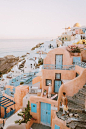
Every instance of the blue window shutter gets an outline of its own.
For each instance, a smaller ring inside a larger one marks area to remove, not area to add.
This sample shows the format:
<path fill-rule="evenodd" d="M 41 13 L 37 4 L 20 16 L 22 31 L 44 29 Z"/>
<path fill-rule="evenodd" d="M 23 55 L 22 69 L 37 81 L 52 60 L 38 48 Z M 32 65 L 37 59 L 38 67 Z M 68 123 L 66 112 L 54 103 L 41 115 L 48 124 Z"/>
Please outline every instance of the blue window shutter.
<path fill-rule="evenodd" d="M 37 104 L 31 103 L 31 112 L 37 113 Z"/>
<path fill-rule="evenodd" d="M 60 129 L 60 127 L 56 125 L 55 124 L 55 129 Z"/>

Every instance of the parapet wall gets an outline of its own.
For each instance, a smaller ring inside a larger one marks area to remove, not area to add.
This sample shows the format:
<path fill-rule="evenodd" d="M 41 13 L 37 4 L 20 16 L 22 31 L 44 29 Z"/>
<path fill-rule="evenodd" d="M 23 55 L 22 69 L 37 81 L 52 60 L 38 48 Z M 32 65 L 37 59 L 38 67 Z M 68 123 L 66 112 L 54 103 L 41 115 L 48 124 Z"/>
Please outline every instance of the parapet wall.
<path fill-rule="evenodd" d="M 77 66 L 76 65 L 75 70 L 80 73 L 80 75 L 72 80 L 64 84 L 62 84 L 59 90 L 58 101 L 58 108 L 59 110 L 59 106 L 61 99 L 63 91 L 64 92 L 66 92 L 66 95 L 71 96 L 72 96 L 78 92 L 79 90 L 79 89 L 83 88 L 83 84 L 84 86 L 86 82 L 86 69 L 82 69 L 81 67 Z"/>

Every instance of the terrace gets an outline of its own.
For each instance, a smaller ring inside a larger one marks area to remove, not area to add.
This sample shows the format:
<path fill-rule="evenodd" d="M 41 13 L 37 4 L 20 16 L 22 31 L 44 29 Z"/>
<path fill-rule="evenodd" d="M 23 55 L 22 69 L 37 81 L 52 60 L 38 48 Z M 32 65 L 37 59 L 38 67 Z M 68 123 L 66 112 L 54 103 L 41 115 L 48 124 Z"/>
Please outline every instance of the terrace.
<path fill-rule="evenodd" d="M 7 94 L 9 96 L 14 97 L 15 92 L 15 88 L 20 85 L 28 85 L 28 83 L 30 87 L 32 85 L 31 81 L 32 83 L 32 80 L 34 77 L 36 73 L 37 72 L 31 72 L 29 73 L 25 73 L 21 75 L 16 77 L 17 78 L 14 78 L 9 81 L 9 85 L 13 86 L 13 89 L 7 88 L 6 87 L 5 94 Z"/>
<path fill-rule="evenodd" d="M 51 69 L 55 70 L 53 69 L 64 70 L 75 70 L 75 65 L 61 65 L 49 64 L 43 64 L 43 69 L 49 69 L 53 70 Z"/>
<path fill-rule="evenodd" d="M 55 70 L 53 69 L 62 70 L 75 70 L 75 65 L 77 65 L 83 68 L 86 68 L 86 63 L 81 61 L 77 61 L 77 60 L 72 64 L 74 65 L 62 65 L 48 64 L 43 64 L 43 69 L 50 69 L 53 70 L 51 69 Z"/>
<path fill-rule="evenodd" d="M 7 118 L 11 116 L 15 111 L 16 110 L 11 108 L 9 113 L 6 112 L 6 109 L 10 107 L 16 103 L 12 100 L 4 96 L 0 95 L 0 107 L 2 107 L 4 108 L 4 118 Z M 1 115 L 1 108 L 0 109 L 0 117 Z"/>
<path fill-rule="evenodd" d="M 32 79 L 35 74 L 36 73 L 32 72 L 30 73 L 25 73 L 21 75 L 16 77 L 17 78 L 13 78 L 13 79 L 9 81 L 9 85 L 11 85 L 15 87 L 20 85 L 22 81 L 24 83 L 22 84 L 27 84 L 32 81 Z"/>
<path fill-rule="evenodd" d="M 13 88 L 11 92 L 10 88 L 6 88 L 5 93 L 6 94 L 12 97 L 14 97 L 15 92 L 15 88 Z"/>

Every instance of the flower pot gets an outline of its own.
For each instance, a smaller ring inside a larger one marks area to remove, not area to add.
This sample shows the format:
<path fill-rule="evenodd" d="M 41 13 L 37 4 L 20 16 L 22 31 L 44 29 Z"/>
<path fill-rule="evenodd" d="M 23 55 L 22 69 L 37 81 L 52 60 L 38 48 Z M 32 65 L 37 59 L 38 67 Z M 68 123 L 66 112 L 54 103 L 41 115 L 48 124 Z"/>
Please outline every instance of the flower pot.
<path fill-rule="evenodd" d="M 75 53 L 71 53 L 71 56 L 75 55 L 73 54 Z"/>
<path fill-rule="evenodd" d="M 78 56 L 78 53 L 74 53 L 74 56 Z"/>

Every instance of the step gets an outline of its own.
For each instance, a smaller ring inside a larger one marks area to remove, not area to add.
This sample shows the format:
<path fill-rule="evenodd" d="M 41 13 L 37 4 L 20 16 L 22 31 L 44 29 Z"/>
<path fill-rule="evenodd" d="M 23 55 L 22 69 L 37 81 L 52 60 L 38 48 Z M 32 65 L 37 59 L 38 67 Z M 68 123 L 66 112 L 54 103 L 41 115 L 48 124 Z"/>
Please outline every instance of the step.
<path fill-rule="evenodd" d="M 85 100 L 83 99 L 84 100 L 76 99 L 71 98 L 73 97 L 68 97 L 68 104 L 70 105 L 74 105 L 71 107 L 75 106 L 73 107 L 79 108 L 77 107 L 85 108 Z"/>
<path fill-rule="evenodd" d="M 81 109 L 85 110 L 85 105 L 83 104 L 80 105 L 80 104 L 69 102 L 68 105 L 68 107 L 72 108 L 75 109 L 73 108 L 77 109 Z"/>
<path fill-rule="evenodd" d="M 79 90 L 79 93 L 82 94 L 86 95 L 86 88 L 83 88 Z"/>
<path fill-rule="evenodd" d="M 85 100 L 85 95 L 83 94 L 77 93 L 79 94 L 75 94 L 72 98 L 76 100 L 77 99 L 81 100 Z"/>
<path fill-rule="evenodd" d="M 85 106 L 85 100 L 83 99 L 84 100 L 76 99 L 70 98 L 72 99 L 68 99 L 68 102 L 70 102 L 74 104 L 76 104 L 80 106 Z"/>

